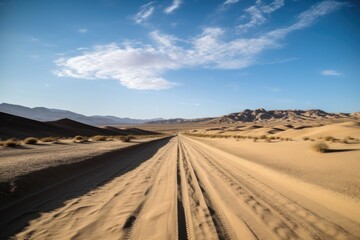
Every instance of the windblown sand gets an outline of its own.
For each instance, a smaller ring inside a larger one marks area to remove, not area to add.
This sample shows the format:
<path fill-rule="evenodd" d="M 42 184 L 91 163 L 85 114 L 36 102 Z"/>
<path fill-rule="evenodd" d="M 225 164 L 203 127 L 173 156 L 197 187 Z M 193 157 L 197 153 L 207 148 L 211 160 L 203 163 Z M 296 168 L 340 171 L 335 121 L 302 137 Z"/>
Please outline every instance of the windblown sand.
<path fill-rule="evenodd" d="M 318 153 L 311 149 L 312 142 L 302 141 L 298 131 L 295 140 L 287 142 L 281 141 L 270 143 L 231 139 L 214 139 L 195 137 L 179 134 L 171 138 L 166 138 L 141 144 L 134 147 L 117 150 L 114 154 L 104 155 L 95 161 L 88 160 L 91 164 L 72 169 L 72 176 L 65 176 L 61 182 L 53 183 L 15 201 L 7 200 L 0 210 L 0 238 L 12 237 L 16 239 L 356 239 L 360 238 L 359 159 L 359 144 L 330 143 L 330 148 L 337 151 L 325 153 Z M 347 132 L 337 135 L 341 136 L 351 134 Z"/>

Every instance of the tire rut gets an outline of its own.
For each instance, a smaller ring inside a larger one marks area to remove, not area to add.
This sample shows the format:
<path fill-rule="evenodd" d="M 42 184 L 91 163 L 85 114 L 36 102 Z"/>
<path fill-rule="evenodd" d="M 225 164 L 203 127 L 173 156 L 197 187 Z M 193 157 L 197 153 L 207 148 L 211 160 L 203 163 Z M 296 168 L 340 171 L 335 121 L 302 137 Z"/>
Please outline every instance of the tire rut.
<path fill-rule="evenodd" d="M 271 229 L 274 234 L 280 239 L 296 239 L 303 238 L 304 235 L 311 239 L 359 239 L 352 235 L 343 228 L 327 220 L 305 208 L 275 191 L 265 184 L 257 180 L 240 169 L 236 169 L 236 173 L 232 169 L 227 169 L 219 164 L 212 156 L 199 147 L 194 144 L 192 146 L 209 165 L 213 167 L 231 189 L 238 194 L 239 197 L 262 223 Z"/>
<path fill-rule="evenodd" d="M 188 229 L 190 239 L 206 239 L 210 236 L 217 236 L 218 239 L 234 239 L 232 232 L 229 228 L 223 215 L 221 210 L 210 198 L 196 174 L 191 163 L 191 161 L 184 146 L 179 142 L 179 166 L 182 171 L 183 169 L 182 178 L 184 181 L 187 194 L 185 197 L 188 197 L 189 205 L 187 211 L 188 215 L 187 220 L 189 228 Z"/>

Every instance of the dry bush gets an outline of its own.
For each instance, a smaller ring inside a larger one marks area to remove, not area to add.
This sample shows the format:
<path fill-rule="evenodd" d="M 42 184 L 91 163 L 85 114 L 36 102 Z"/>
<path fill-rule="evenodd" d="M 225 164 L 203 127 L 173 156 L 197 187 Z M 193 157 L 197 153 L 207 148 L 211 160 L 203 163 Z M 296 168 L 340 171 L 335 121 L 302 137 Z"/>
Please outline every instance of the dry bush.
<path fill-rule="evenodd" d="M 55 143 L 59 142 L 59 138 L 57 137 L 43 137 L 45 138 L 41 138 L 40 141 L 43 142 L 50 142 Z"/>
<path fill-rule="evenodd" d="M 37 144 L 38 140 L 38 139 L 33 137 L 29 137 L 25 139 L 24 142 L 26 144 L 33 144 L 31 145 Z"/>
<path fill-rule="evenodd" d="M 0 145 L 6 147 L 16 147 L 20 145 L 19 141 L 13 139 L 10 139 L 0 142 Z"/>
<path fill-rule="evenodd" d="M 262 139 L 267 139 L 267 136 L 265 135 L 263 135 L 259 138 Z"/>
<path fill-rule="evenodd" d="M 131 140 L 135 138 L 135 137 L 131 135 L 126 135 L 128 136 L 122 136 L 120 139 L 121 141 L 126 142 L 131 142 Z"/>
<path fill-rule="evenodd" d="M 315 143 L 312 147 L 315 151 L 323 153 L 327 152 L 329 149 L 328 145 L 324 142 L 317 142 L 319 143 Z"/>
<path fill-rule="evenodd" d="M 303 140 L 306 141 L 310 140 L 310 138 L 308 137 L 303 137 Z"/>
<path fill-rule="evenodd" d="M 258 138 L 259 137 L 254 137 L 253 140 L 253 142 L 257 142 Z"/>
<path fill-rule="evenodd" d="M 74 142 L 77 143 L 83 143 L 88 141 L 88 137 L 84 136 L 81 136 L 79 135 L 74 137 Z"/>
<path fill-rule="evenodd" d="M 107 139 L 107 137 L 102 135 L 98 135 L 91 137 L 91 140 L 94 141 L 106 141 Z"/>
<path fill-rule="evenodd" d="M 335 141 L 335 138 L 331 136 L 326 136 L 325 139 L 326 141 L 333 142 Z"/>

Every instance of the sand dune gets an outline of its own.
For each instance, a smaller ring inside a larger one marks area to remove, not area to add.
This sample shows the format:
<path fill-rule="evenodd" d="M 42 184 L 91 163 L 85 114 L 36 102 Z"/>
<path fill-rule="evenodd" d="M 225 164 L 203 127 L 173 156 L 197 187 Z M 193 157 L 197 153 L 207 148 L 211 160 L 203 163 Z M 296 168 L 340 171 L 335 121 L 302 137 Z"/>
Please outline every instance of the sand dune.
<path fill-rule="evenodd" d="M 242 239 L 359 239 L 360 235 L 359 202 L 353 199 L 327 189 L 303 182 L 300 178 L 295 178 L 249 159 L 245 159 L 221 149 L 212 147 L 208 143 L 181 135 L 148 143 L 126 152 L 121 151 L 103 158 L 101 163 L 85 165 L 74 169 L 72 176 L 64 176 L 64 180 L 39 189 L 32 194 L 4 204 L 0 210 L 1 237 L 12 236 L 16 239 Z"/>
<path fill-rule="evenodd" d="M 14 137 L 18 138 L 35 137 L 46 137 L 50 136 L 65 137 L 72 137 L 78 135 L 92 136 L 97 135 L 127 135 L 131 134 L 136 135 L 153 135 L 158 133 L 152 131 L 148 131 L 137 128 L 125 128 L 119 129 L 115 127 L 106 127 L 102 128 L 96 127 L 78 122 L 68 119 L 61 119 L 56 121 L 46 122 L 42 122 L 29 119 L 5 113 L 0 112 L 0 138 L 10 138 Z"/>

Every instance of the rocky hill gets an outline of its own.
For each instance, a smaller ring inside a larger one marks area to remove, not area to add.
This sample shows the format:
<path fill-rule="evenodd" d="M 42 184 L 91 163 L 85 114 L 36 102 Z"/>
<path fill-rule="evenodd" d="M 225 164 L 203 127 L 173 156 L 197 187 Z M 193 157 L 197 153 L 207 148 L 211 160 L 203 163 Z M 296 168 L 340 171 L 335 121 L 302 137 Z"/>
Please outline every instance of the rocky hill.
<path fill-rule="evenodd" d="M 336 119 L 341 119 L 348 118 L 354 120 L 360 119 L 360 115 L 358 112 L 350 114 L 348 113 L 330 113 L 320 110 L 316 109 L 310 110 L 272 110 L 268 111 L 262 108 L 253 110 L 247 109 L 243 111 L 226 115 L 210 120 L 209 123 L 223 123 L 248 122 L 255 122 L 277 120 L 313 120 Z"/>

